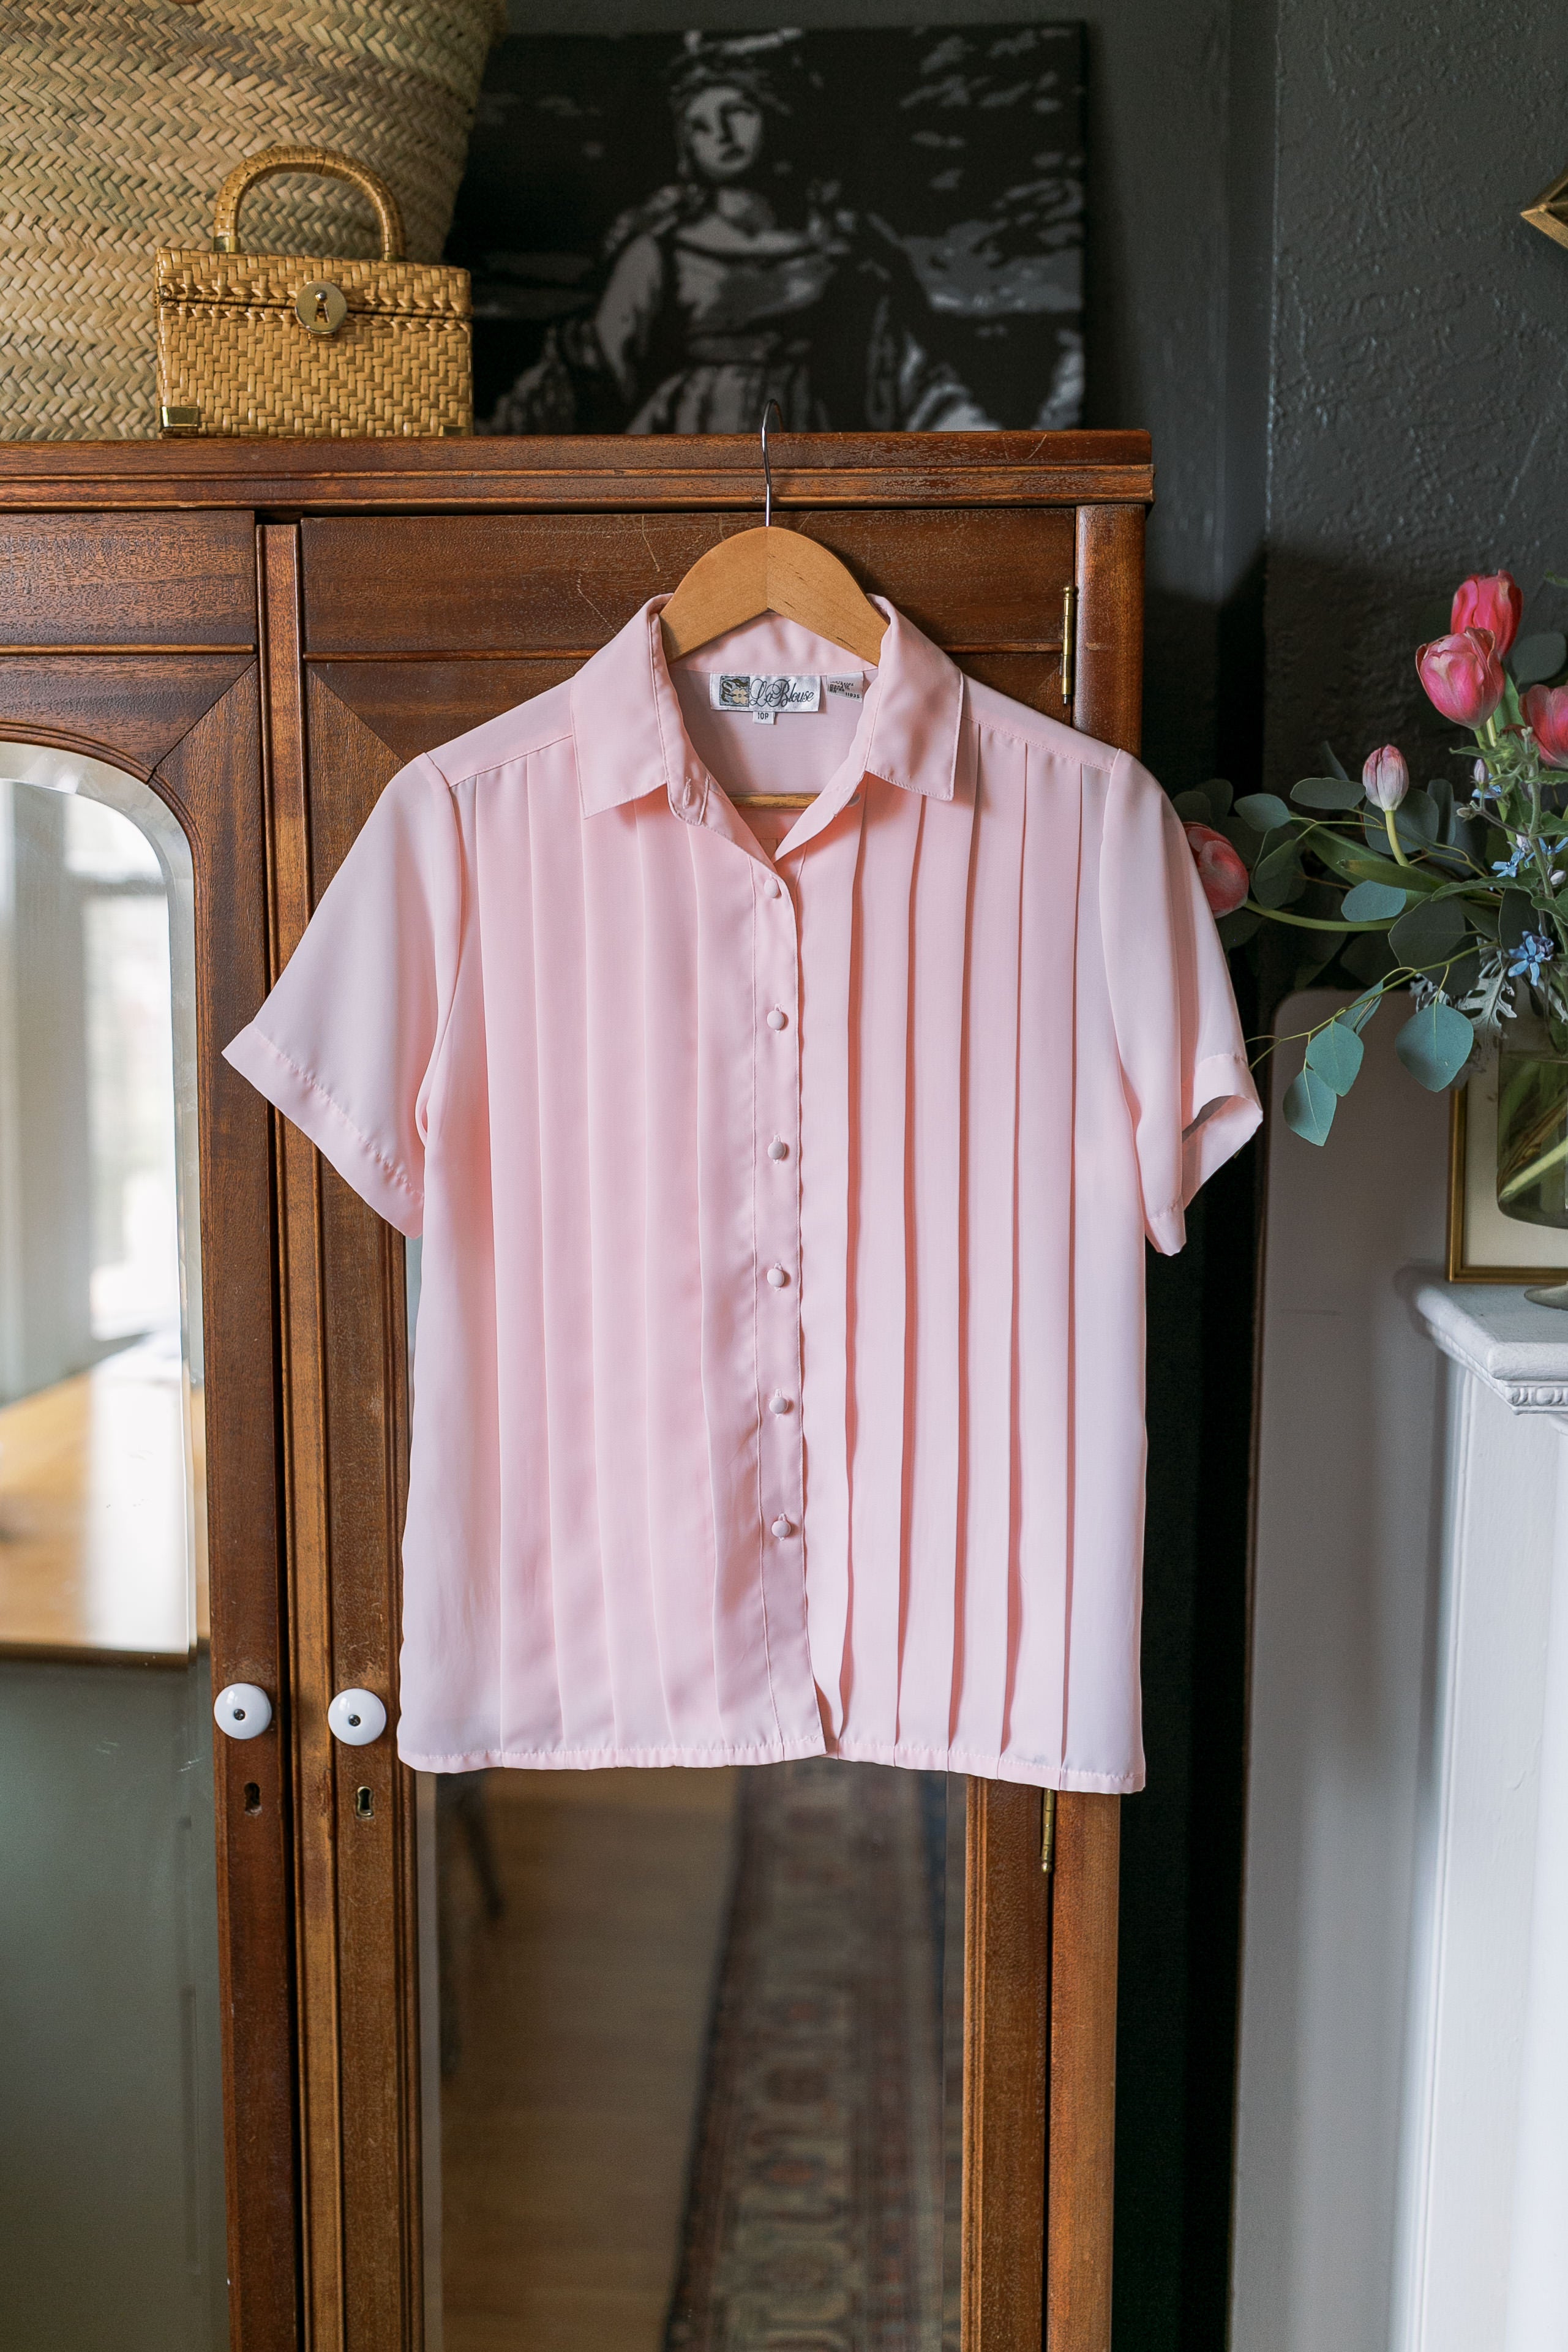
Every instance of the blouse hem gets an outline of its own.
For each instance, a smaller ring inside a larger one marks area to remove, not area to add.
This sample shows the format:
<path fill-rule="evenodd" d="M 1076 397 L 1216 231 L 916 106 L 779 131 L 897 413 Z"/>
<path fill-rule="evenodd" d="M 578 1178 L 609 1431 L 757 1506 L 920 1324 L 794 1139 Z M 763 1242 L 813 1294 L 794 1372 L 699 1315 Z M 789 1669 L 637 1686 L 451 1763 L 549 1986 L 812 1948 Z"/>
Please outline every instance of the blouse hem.
<path fill-rule="evenodd" d="M 498 1748 L 432 1755 L 398 1747 L 402 1762 L 414 1769 L 442 1773 L 501 1768 L 551 1770 L 683 1768 L 714 1769 L 769 1764 L 824 1754 L 837 1760 L 873 1762 L 912 1769 L 949 1771 L 1005 1782 L 1083 1793 L 1131 1794 L 1144 1787 L 1144 1770 L 1110 1774 L 1028 1759 L 986 1756 L 961 1748 L 938 1749 L 904 1742 L 890 1743 L 855 1739 L 829 1743 L 819 1734 L 745 1746 L 630 1748 L 608 1747 L 549 1749 Z"/>

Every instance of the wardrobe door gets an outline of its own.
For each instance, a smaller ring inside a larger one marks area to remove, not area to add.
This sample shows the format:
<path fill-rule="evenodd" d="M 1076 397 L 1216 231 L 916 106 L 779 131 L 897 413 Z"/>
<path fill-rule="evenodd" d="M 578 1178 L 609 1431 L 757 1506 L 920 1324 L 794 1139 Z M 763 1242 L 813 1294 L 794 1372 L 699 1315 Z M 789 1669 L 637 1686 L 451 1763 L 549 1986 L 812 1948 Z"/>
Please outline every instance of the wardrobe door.
<path fill-rule="evenodd" d="M 1115 1950 L 1116 1801 L 855 1766 L 710 1773 L 409 1775 L 391 1739 L 345 1749 L 326 1725 L 334 1691 L 364 1685 L 394 1715 L 410 1281 L 402 1242 L 287 1129 L 280 1153 L 298 1780 L 316 1797 L 300 1814 L 308 2274 L 319 2344 L 534 2345 L 667 2347 L 774 2340 L 825 2352 L 1106 2352 Z M 672 511 L 309 518 L 261 530 L 279 958 L 287 954 L 385 782 L 405 761 L 560 681 L 740 518 Z M 1142 509 L 863 507 L 792 513 L 976 675 L 1048 712 L 1135 744 Z"/>
<path fill-rule="evenodd" d="M 163 2352 L 275 2352 L 298 2341 L 287 1707 L 280 1632 L 272 1203 L 266 1110 L 218 1057 L 265 985 L 268 963 L 253 524 L 249 514 L 17 517 L 0 512 L 0 1975 L 6 2023 L 0 2068 L 0 2333 L 19 2345 Z"/>

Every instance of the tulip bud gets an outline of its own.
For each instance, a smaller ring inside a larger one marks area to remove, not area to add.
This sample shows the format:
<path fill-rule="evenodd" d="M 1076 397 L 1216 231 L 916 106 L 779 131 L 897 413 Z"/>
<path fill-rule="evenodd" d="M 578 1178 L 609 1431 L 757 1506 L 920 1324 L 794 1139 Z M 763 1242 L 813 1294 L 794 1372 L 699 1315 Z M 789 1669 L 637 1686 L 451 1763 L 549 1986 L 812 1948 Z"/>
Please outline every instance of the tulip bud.
<path fill-rule="evenodd" d="M 1249 882 L 1246 865 L 1231 843 L 1218 831 L 1197 823 L 1189 823 L 1183 827 L 1198 871 L 1200 883 L 1211 912 L 1217 919 L 1239 908 L 1249 895 Z"/>
<path fill-rule="evenodd" d="M 1406 762 L 1396 746 L 1388 743 L 1369 755 L 1364 766 L 1362 780 L 1367 799 L 1377 808 L 1386 813 L 1396 809 L 1408 793 L 1410 780 Z"/>
<path fill-rule="evenodd" d="M 1568 768 L 1568 686 L 1552 688 L 1540 685 L 1528 688 L 1522 698 L 1525 719 L 1534 735 L 1542 761 L 1554 768 Z"/>
<path fill-rule="evenodd" d="M 1522 612 L 1522 596 L 1517 583 L 1506 571 L 1491 575 L 1473 575 L 1466 579 L 1456 593 L 1452 605 L 1451 630 L 1458 634 L 1473 627 L 1490 631 L 1499 660 L 1505 656 L 1514 642 Z"/>
<path fill-rule="evenodd" d="M 1491 633 L 1486 628 L 1469 627 L 1419 647 L 1416 656 L 1418 677 L 1428 698 L 1442 715 L 1455 722 L 1476 730 L 1486 724 L 1504 697 L 1504 678 Z"/>

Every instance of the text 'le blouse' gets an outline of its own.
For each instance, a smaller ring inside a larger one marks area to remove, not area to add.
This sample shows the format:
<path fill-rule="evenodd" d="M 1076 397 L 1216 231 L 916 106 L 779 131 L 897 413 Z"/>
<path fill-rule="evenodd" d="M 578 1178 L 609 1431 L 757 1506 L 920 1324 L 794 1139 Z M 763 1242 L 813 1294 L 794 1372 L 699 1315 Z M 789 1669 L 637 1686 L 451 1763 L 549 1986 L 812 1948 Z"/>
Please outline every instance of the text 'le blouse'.
<path fill-rule="evenodd" d="M 1180 1248 L 1186 1202 L 1259 1120 L 1223 956 L 1178 820 L 1138 763 L 970 680 L 895 612 L 876 669 L 845 677 L 842 650 L 770 615 L 667 667 L 654 600 L 570 680 L 405 768 L 386 788 L 269 999 L 227 1055 L 396 1229 L 423 1238 L 398 1750 L 420 1769 L 748 1764 L 819 1753 L 1085 1790 L 1128 1791 L 1143 1784 L 1138 1659 L 1144 1481 L 1144 1242 Z M 716 778 L 754 790 L 821 789 L 770 855 Z M 766 725 L 731 680 L 789 687 Z"/>

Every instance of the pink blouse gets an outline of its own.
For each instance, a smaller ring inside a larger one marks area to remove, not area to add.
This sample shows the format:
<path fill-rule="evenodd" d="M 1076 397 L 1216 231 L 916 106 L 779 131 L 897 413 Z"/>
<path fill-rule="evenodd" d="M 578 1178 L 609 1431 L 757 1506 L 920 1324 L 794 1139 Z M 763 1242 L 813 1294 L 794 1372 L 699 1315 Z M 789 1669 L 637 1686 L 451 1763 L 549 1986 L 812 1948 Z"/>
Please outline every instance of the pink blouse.
<path fill-rule="evenodd" d="M 1221 949 L 1179 823 L 1138 763 L 971 681 L 894 611 L 874 672 L 796 625 L 768 615 L 668 668 L 654 600 L 570 680 L 405 768 L 385 790 L 269 999 L 227 1055 L 396 1229 L 424 1237 L 405 1566 L 399 1753 L 420 1769 L 747 1764 L 820 1753 L 1077 1790 L 1127 1791 L 1143 1784 L 1138 1661 L 1144 1474 L 1144 1243 L 1179 1249 L 1185 1203 L 1260 1118 Z M 769 854 L 723 785 L 817 793 Z M 805 683 L 768 724 L 721 677 Z"/>

